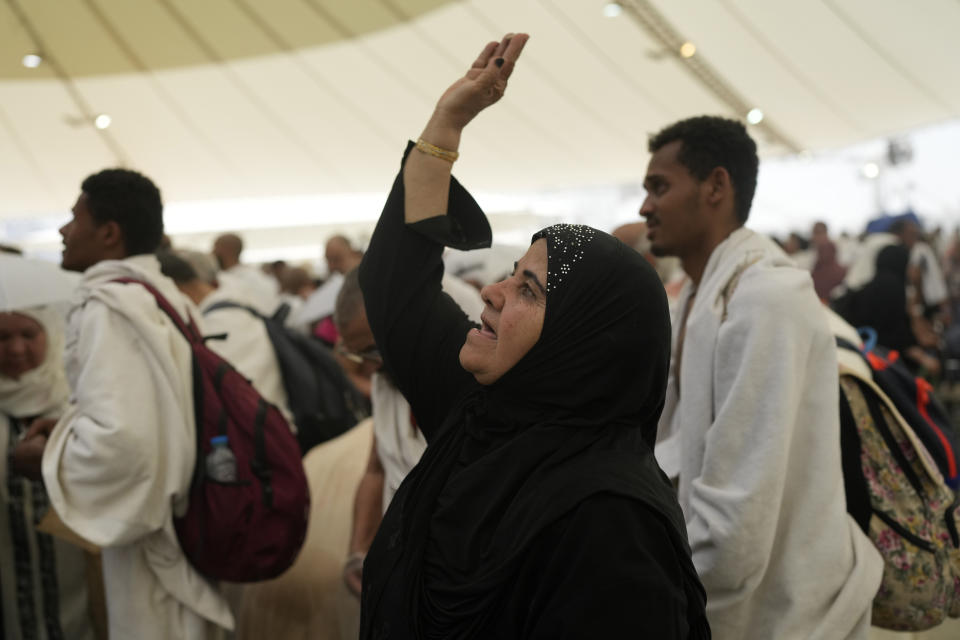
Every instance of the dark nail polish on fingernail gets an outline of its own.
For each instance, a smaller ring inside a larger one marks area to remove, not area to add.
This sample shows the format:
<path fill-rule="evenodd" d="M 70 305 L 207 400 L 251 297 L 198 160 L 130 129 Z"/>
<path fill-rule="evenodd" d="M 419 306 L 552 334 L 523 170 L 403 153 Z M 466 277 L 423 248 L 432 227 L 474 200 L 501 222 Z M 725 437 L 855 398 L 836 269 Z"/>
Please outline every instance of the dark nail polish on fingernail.
<path fill-rule="evenodd" d="M 498 58 L 494 60 L 497 67 L 502 67 L 504 63 L 504 58 Z"/>

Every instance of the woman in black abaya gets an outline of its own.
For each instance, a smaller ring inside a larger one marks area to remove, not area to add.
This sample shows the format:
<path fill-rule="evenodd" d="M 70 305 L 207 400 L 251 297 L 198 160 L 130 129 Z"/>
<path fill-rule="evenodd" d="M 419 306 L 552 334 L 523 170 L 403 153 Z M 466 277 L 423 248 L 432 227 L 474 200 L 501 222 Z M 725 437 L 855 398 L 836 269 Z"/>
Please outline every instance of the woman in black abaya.
<path fill-rule="evenodd" d="M 639 255 L 605 233 L 580 225 L 557 225 L 538 232 L 510 278 L 482 290 L 485 305 L 482 328 L 473 326 L 440 287 L 443 245 L 464 249 L 490 245 L 491 230 L 476 202 L 450 175 L 462 129 L 476 114 L 499 99 L 528 36 L 520 34 L 486 46 L 471 70 L 443 94 L 419 142 L 410 144 L 360 271 L 368 318 L 386 367 L 411 405 L 429 445 L 421 461 L 402 484 L 384 518 L 364 565 L 361 638 L 708 638 L 704 593 L 691 563 L 683 518 L 672 490 L 652 454 L 669 365 L 670 328 L 665 294 L 656 273 Z"/>
<path fill-rule="evenodd" d="M 887 348 L 902 351 L 916 344 L 907 310 L 907 274 L 910 251 L 902 245 L 896 244 L 885 247 L 877 254 L 875 277 L 861 288 L 847 295 L 845 299 L 838 301 L 837 310 L 853 327 L 872 327 L 877 331 L 879 344 Z"/>

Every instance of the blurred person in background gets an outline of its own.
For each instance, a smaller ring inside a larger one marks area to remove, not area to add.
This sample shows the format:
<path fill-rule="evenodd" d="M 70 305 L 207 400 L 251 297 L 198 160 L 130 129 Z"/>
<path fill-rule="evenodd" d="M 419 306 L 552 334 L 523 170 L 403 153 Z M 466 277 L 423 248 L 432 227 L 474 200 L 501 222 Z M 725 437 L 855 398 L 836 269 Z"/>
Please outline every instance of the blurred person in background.
<path fill-rule="evenodd" d="M 280 409 L 289 423 L 293 424 L 279 363 L 262 320 L 244 308 L 232 308 L 212 309 L 215 305 L 225 303 L 247 307 L 253 307 L 253 301 L 237 288 L 220 288 L 203 280 L 189 262 L 179 253 L 172 251 L 161 251 L 157 255 L 162 273 L 176 284 L 177 288 L 194 303 L 201 312 L 205 335 L 217 337 L 206 342 L 207 346 L 234 366 L 255 388 L 266 400 Z"/>
<path fill-rule="evenodd" d="M 446 273 L 453 275 L 472 286 L 479 291 L 486 285 L 498 282 L 509 276 L 512 271 L 516 256 L 523 253 L 525 247 L 498 244 L 494 243 L 490 247 L 466 251 L 449 248 L 445 250 L 443 257 Z"/>
<path fill-rule="evenodd" d="M 218 265 L 212 255 L 204 252 L 184 249 L 171 249 L 178 257 L 187 262 L 201 281 L 216 288 L 220 286 L 218 278 Z"/>
<path fill-rule="evenodd" d="M 947 287 L 938 256 L 929 243 L 915 215 L 909 212 L 893 222 L 889 229 L 890 235 L 909 250 L 909 267 L 907 271 L 907 295 L 908 313 L 911 319 L 912 332 L 921 348 L 930 357 L 937 351 L 944 328 L 950 324 L 950 312 Z M 920 358 L 915 349 L 915 366 L 922 366 L 934 376 L 938 368 L 929 369 L 927 365 L 933 365 L 932 360 Z"/>
<path fill-rule="evenodd" d="M 936 328 L 939 332 L 951 323 L 951 310 L 949 302 L 949 289 L 943 270 L 943 264 L 939 255 L 934 249 L 932 242 L 927 242 L 922 239 L 913 246 L 910 255 L 910 265 L 918 270 L 918 281 L 917 301 L 920 306 L 918 313 L 933 323 L 941 325 Z"/>
<path fill-rule="evenodd" d="M 315 338 L 332 347 L 337 344 L 338 334 L 333 318 L 335 303 L 345 274 L 358 266 L 363 256 L 362 251 L 353 247 L 345 236 L 338 234 L 329 238 L 325 245 L 325 258 L 328 269 L 328 276 L 324 283 L 313 291 L 299 310 L 291 319 L 294 326 L 303 327 Z"/>
<path fill-rule="evenodd" d="M 317 288 L 314 279 L 305 268 L 287 266 L 280 278 L 280 304 L 287 308 L 284 324 L 302 331 L 303 327 L 297 325 L 295 320 L 306 301 Z"/>
<path fill-rule="evenodd" d="M 945 252 L 945 270 L 948 283 L 948 288 L 953 305 L 951 314 L 952 320 L 951 324 L 957 324 L 960 319 L 960 228 L 957 228 L 954 232 Z"/>
<path fill-rule="evenodd" d="M 815 259 L 815 253 L 811 249 L 809 241 L 797 232 L 791 232 L 782 245 L 784 251 L 794 262 L 799 267 L 803 269 L 810 270 Z"/>
<path fill-rule="evenodd" d="M 931 344 L 929 336 L 918 336 L 916 332 L 917 326 L 911 313 L 911 305 L 908 291 L 915 288 L 920 279 L 916 267 L 910 266 L 910 251 L 904 244 L 892 244 L 882 249 L 877 255 L 873 278 L 864 286 L 834 301 L 833 309 L 855 328 L 870 327 L 877 331 L 877 343 L 888 349 L 899 351 L 913 370 L 933 376 L 939 375 L 941 369 L 938 357 L 931 350 L 937 346 L 936 338 Z M 908 285 L 912 279 L 915 285 Z"/>
<path fill-rule="evenodd" d="M 359 598 L 362 584 L 362 565 L 383 515 L 404 478 L 419 460 L 426 446 L 426 441 L 418 428 L 410 405 L 393 383 L 388 373 L 382 371 L 382 364 L 365 311 L 358 270 L 354 269 L 346 275 L 337 300 L 335 319 L 341 337 L 340 356 L 354 366 L 349 369 L 356 375 L 368 378 L 373 411 L 374 436 L 367 466 L 355 495 L 353 524 L 347 560 L 344 566 L 344 579 L 351 592 Z M 473 321 L 479 323 L 484 304 L 477 289 L 456 277 L 444 274 L 441 287 Z"/>
<path fill-rule="evenodd" d="M 822 302 L 830 300 L 832 292 L 841 285 L 846 273 L 846 268 L 841 265 L 838 260 L 836 244 L 829 238 L 827 225 L 823 221 L 814 223 L 812 231 L 812 245 L 816 258 L 811 270 L 815 292 Z"/>
<path fill-rule="evenodd" d="M 310 274 L 305 268 L 299 267 L 288 267 L 284 272 L 280 280 L 282 293 L 305 300 L 309 297 L 316 288 L 314 280 Z"/>
<path fill-rule="evenodd" d="M 650 243 L 646 236 L 647 232 L 647 227 L 645 222 L 634 222 L 621 225 L 614 229 L 610 234 L 639 253 L 653 265 L 655 262 L 655 257 L 650 254 Z"/>
<path fill-rule="evenodd" d="M 0 629 L 6 640 L 57 639 L 93 640 L 92 600 L 88 594 L 88 562 L 99 563 L 99 557 L 86 555 L 82 549 L 36 529 L 50 505 L 41 477 L 41 458 L 47 438 L 39 423 L 58 419 L 68 409 L 70 389 L 63 369 L 64 327 L 63 310 L 48 306 L 0 313 L 0 593 L 2 597 Z"/>
<path fill-rule="evenodd" d="M 358 266 L 363 256 L 363 252 L 353 247 L 349 239 L 342 235 L 337 234 L 329 238 L 325 245 L 325 259 L 329 274 L 337 274 L 344 275 Z"/>
<path fill-rule="evenodd" d="M 276 260 L 269 263 L 264 263 L 261 267 L 264 273 L 273 278 L 280 286 L 282 283 L 282 278 L 288 266 L 285 260 Z"/>
<path fill-rule="evenodd" d="M 272 315 L 278 304 L 279 283 L 272 277 L 264 273 L 261 269 L 241 263 L 241 257 L 244 247 L 243 239 L 235 233 L 225 233 L 216 238 L 211 251 L 220 268 L 218 279 L 221 287 L 238 289 L 247 297 L 254 301 L 254 306 L 265 315 Z"/>
<path fill-rule="evenodd" d="M 673 312 L 681 291 L 687 280 L 686 275 L 681 268 L 679 259 L 673 256 L 657 256 L 652 253 L 650 243 L 647 237 L 647 226 L 644 222 L 624 224 L 611 231 L 612 235 L 641 254 L 656 270 L 665 288 L 671 313 Z"/>

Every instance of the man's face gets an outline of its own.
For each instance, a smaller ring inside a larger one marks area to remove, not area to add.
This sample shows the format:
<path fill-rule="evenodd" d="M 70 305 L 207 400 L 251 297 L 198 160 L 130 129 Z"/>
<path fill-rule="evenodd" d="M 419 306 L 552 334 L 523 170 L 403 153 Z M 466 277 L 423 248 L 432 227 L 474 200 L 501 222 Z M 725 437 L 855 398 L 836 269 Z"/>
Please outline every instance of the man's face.
<path fill-rule="evenodd" d="M 651 244 L 651 252 L 657 256 L 683 256 L 698 246 L 707 234 L 710 219 L 701 197 L 702 183 L 694 178 L 687 169 L 676 159 L 681 147 L 682 141 L 675 141 L 662 147 L 652 155 L 644 182 L 647 194 L 639 213 L 647 221 L 647 237 Z"/>
<path fill-rule="evenodd" d="M 826 225 L 821 222 L 817 222 L 812 228 L 811 241 L 814 245 L 819 246 L 825 244 L 829 241 L 828 231 Z"/>
<path fill-rule="evenodd" d="M 344 274 L 350 271 L 355 265 L 355 253 L 348 245 L 341 240 L 337 239 L 333 239 L 326 244 L 325 251 L 325 259 L 327 263 L 328 270 L 331 274 L 336 273 Z"/>
<path fill-rule="evenodd" d="M 16 313 L 0 313 L 0 376 L 15 379 L 19 379 L 23 374 L 40 366 L 45 359 L 47 346 L 46 334 L 42 326 L 35 320 L 28 316 Z"/>
<path fill-rule="evenodd" d="M 104 225 L 98 225 L 90 212 L 87 193 L 81 193 L 72 209 L 72 219 L 59 230 L 63 240 L 62 262 L 61 266 L 67 270 L 82 272 L 104 259 L 106 250 Z"/>
<path fill-rule="evenodd" d="M 481 316 L 482 329 L 470 329 L 459 355 L 461 366 L 475 377 L 478 382 L 487 385 L 494 383 L 522 359 L 538 341 L 542 331 L 545 316 L 548 257 L 546 240 L 541 238 L 532 244 L 525 255 L 517 264 L 513 274 L 501 282 L 484 287 L 480 292 L 486 306 Z"/>
<path fill-rule="evenodd" d="M 361 308 L 351 321 L 340 327 L 339 332 L 343 350 L 349 354 L 349 358 L 359 366 L 358 374 L 368 378 L 382 367 L 382 361 L 379 356 L 373 334 L 368 321 L 365 309 Z"/>
<path fill-rule="evenodd" d="M 911 249 L 916 244 L 920 237 L 920 232 L 919 227 L 911 222 L 907 222 L 904 226 L 900 234 L 901 241 L 907 248 Z"/>
<path fill-rule="evenodd" d="M 211 252 L 217 262 L 218 266 L 222 269 L 225 268 L 226 257 L 228 253 L 224 240 L 218 237 L 215 241 Z"/>

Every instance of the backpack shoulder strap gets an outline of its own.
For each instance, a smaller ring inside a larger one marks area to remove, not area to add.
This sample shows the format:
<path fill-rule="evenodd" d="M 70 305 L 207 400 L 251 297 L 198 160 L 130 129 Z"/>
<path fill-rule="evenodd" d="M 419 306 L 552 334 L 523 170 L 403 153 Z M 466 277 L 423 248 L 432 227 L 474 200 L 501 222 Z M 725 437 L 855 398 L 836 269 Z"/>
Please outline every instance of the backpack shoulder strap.
<path fill-rule="evenodd" d="M 721 321 L 725 321 L 728 316 L 728 304 L 742 276 L 747 269 L 761 260 L 762 256 L 756 255 L 745 259 L 738 265 L 722 289 L 719 296 L 722 301 L 722 314 Z"/>
<path fill-rule="evenodd" d="M 858 346 L 839 336 L 835 336 L 836 344 L 839 348 L 857 352 L 862 354 L 861 350 Z"/>
<path fill-rule="evenodd" d="M 939 470 L 927 451 L 926 447 L 886 393 L 880 388 L 872 378 L 865 377 L 860 373 L 840 364 L 839 372 L 841 376 L 846 375 L 856 379 L 865 387 L 869 389 L 887 409 L 899 425 L 905 436 L 917 452 L 918 458 L 931 477 L 943 479 L 943 475 Z"/>
<path fill-rule="evenodd" d="M 192 319 L 188 316 L 188 320 L 186 323 L 178 312 L 166 298 L 152 285 L 146 281 L 128 277 L 112 279 L 111 282 L 117 282 L 127 284 L 137 284 L 142 286 L 154 297 L 159 308 L 166 314 L 181 333 L 189 342 L 194 343 L 198 341 L 202 341 L 199 331 Z"/>
<path fill-rule="evenodd" d="M 245 310 L 251 314 L 261 319 L 267 319 L 258 311 L 250 306 L 230 301 L 225 300 L 216 303 L 207 308 L 202 311 L 203 315 L 207 315 L 212 312 L 223 309 L 240 309 Z"/>
<path fill-rule="evenodd" d="M 283 301 L 277 308 L 271 317 L 271 319 L 283 325 L 285 325 L 291 311 L 291 307 L 289 303 Z"/>

